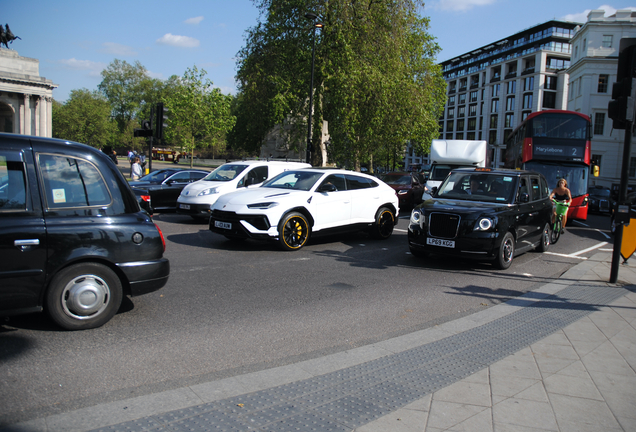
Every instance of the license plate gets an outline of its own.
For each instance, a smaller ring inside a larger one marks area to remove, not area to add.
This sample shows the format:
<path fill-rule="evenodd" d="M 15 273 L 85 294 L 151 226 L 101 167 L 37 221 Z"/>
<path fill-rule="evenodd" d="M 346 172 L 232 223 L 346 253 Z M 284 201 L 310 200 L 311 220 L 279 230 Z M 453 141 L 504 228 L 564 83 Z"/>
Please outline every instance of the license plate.
<path fill-rule="evenodd" d="M 190 209 L 190 205 L 186 204 L 180 204 L 180 208 L 183 209 L 188 210 Z"/>
<path fill-rule="evenodd" d="M 215 227 L 223 229 L 231 229 L 232 225 L 231 223 L 223 222 L 219 221 L 215 221 L 214 223 Z"/>
<path fill-rule="evenodd" d="M 455 246 L 455 241 L 432 238 L 427 238 L 427 243 L 428 245 L 432 245 L 450 248 L 454 248 Z"/>

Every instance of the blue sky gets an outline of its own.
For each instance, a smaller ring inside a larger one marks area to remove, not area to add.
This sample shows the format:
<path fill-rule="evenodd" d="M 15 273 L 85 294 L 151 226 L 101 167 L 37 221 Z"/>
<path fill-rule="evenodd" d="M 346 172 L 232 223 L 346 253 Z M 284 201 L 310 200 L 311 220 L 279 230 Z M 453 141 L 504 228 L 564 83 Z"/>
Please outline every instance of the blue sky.
<path fill-rule="evenodd" d="M 9 25 L 13 33 L 21 38 L 9 46 L 21 56 L 38 59 L 40 63 L 40 75 L 60 86 L 52 93 L 56 100 L 65 102 L 71 90 L 83 88 L 95 90 L 101 81 L 100 72 L 116 58 L 132 63 L 138 60 L 154 78 L 166 79 L 172 75 L 183 75 L 186 69 L 195 65 L 207 71 L 207 77 L 225 93 L 235 93 L 236 54 L 244 45 L 245 31 L 257 22 L 259 13 L 251 0 L 184 0 L 178 1 L 156 0 L 103 1 L 83 0 L 0 0 L 0 23 Z M 606 4 L 587 0 L 433 0 L 427 2 L 422 14 L 431 18 L 431 31 L 443 49 L 436 60 L 440 62 L 551 19 L 562 19 L 584 22 L 590 9 L 604 9 L 610 12 L 632 6 L 628 4 Z"/>

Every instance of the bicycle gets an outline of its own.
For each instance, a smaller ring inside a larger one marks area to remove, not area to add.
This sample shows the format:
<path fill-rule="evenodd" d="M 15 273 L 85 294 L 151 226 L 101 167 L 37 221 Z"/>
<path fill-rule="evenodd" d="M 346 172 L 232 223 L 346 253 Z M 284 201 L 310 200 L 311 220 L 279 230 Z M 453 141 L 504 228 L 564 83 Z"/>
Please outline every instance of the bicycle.
<path fill-rule="evenodd" d="M 555 221 L 553 225 L 551 234 L 550 239 L 550 244 L 556 244 L 560 238 L 561 232 L 563 228 L 562 223 L 562 219 L 567 213 L 568 209 L 570 205 L 570 202 L 563 202 L 552 199 L 556 206 L 556 214 Z"/>

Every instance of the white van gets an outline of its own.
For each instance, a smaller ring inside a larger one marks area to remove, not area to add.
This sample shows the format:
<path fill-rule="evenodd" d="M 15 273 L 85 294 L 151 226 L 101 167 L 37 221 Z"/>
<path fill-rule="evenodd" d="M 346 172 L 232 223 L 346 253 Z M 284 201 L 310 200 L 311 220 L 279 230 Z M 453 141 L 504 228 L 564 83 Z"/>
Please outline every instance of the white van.
<path fill-rule="evenodd" d="M 177 213 L 188 214 L 195 218 L 209 218 L 210 209 L 221 195 L 252 185 L 256 185 L 287 170 L 311 167 L 311 164 L 296 162 L 262 161 L 236 161 L 222 165 L 200 180 L 190 184 L 185 187 L 178 198 L 176 208 Z"/>

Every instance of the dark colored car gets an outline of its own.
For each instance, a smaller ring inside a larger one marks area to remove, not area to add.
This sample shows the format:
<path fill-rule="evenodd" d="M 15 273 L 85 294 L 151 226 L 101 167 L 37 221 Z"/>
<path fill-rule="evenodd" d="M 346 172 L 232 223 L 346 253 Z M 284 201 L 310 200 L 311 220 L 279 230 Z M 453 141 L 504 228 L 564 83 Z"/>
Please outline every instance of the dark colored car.
<path fill-rule="evenodd" d="M 165 243 L 162 233 L 149 216 L 141 210 L 128 184 L 108 155 L 86 145 L 54 139 L 0 133 L 0 316 L 9 316 L 45 310 L 58 325 L 69 330 L 87 329 L 101 326 L 112 318 L 119 309 L 123 295 L 135 296 L 158 290 L 167 283 L 170 269 L 169 261 L 164 257 Z"/>
<path fill-rule="evenodd" d="M 611 196 L 611 192 L 609 188 L 600 186 L 596 186 L 594 187 L 590 187 L 589 191 L 588 210 L 590 212 L 605 213 L 609 214 L 612 212 L 613 202 Z"/>
<path fill-rule="evenodd" d="M 152 215 L 155 210 L 175 210 L 178 198 L 183 188 L 189 184 L 199 180 L 210 173 L 207 171 L 195 169 L 174 168 L 157 170 L 143 177 L 136 181 L 130 181 L 129 184 L 138 198 L 142 208 Z"/>
<path fill-rule="evenodd" d="M 379 176 L 379 178 L 395 190 L 399 200 L 400 208 L 412 208 L 423 201 L 423 196 L 425 193 L 425 188 L 424 184 L 420 179 L 418 173 L 402 172 L 390 172 Z"/>
<path fill-rule="evenodd" d="M 425 256 L 430 253 L 448 255 L 455 257 L 494 261 L 495 265 L 502 269 L 510 267 L 514 256 L 531 249 L 546 251 L 549 245 L 552 204 L 548 197 L 550 193 L 546 179 L 539 173 L 526 171 L 482 168 L 474 169 L 468 168 L 452 170 L 432 198 L 415 207 L 411 214 L 408 235 L 409 248 L 414 256 Z"/>

